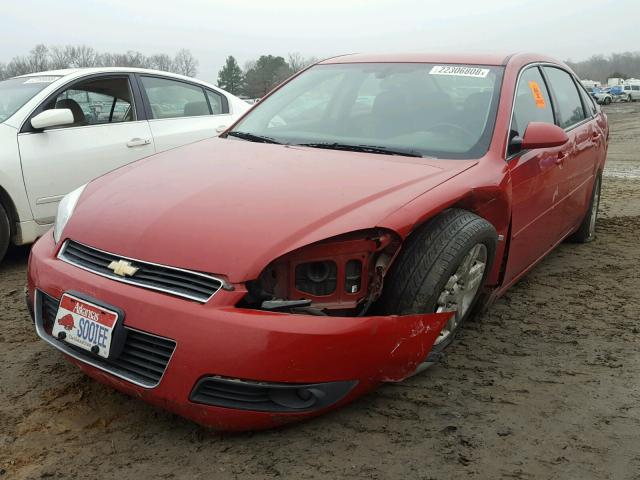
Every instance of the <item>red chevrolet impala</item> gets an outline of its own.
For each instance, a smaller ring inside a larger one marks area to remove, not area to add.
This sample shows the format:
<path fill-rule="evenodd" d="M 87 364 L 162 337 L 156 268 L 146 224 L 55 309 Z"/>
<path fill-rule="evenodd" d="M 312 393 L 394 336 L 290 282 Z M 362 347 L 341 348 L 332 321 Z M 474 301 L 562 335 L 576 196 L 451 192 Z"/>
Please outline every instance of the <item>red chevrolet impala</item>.
<path fill-rule="evenodd" d="M 607 151 L 608 121 L 567 65 L 542 55 L 434 55 L 344 56 L 320 62 L 287 81 L 260 102 L 222 136 L 156 155 L 108 174 L 69 194 L 61 203 L 54 230 L 35 244 L 30 261 L 28 298 L 38 335 L 93 377 L 124 392 L 214 428 L 229 430 L 266 428 L 313 416 L 349 402 L 381 383 L 400 381 L 438 360 L 474 307 L 488 305 L 564 239 L 585 243 L 594 237 L 602 172 Z"/>

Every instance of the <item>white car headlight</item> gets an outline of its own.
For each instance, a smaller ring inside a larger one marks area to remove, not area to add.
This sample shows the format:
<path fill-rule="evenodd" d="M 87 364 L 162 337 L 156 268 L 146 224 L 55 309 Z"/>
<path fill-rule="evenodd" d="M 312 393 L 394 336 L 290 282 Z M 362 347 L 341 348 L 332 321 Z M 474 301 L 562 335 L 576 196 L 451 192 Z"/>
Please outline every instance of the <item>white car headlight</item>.
<path fill-rule="evenodd" d="M 86 184 L 71 192 L 64 197 L 59 204 L 56 220 L 55 221 L 53 234 L 54 236 L 54 240 L 56 244 L 60 241 L 62 233 L 65 227 L 72 215 L 78 201 L 86 186 Z"/>

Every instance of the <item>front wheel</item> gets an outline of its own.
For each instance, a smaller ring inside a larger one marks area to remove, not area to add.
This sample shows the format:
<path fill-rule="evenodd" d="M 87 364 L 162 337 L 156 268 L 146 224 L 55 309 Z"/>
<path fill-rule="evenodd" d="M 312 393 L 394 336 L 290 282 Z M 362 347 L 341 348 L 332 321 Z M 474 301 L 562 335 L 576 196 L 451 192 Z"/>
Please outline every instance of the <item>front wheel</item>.
<path fill-rule="evenodd" d="M 609 105 L 611 102 L 612 101 L 611 98 L 607 97 L 605 97 L 603 101 L 604 105 Z"/>
<path fill-rule="evenodd" d="M 497 242 L 497 232 L 489 222 L 470 212 L 458 209 L 448 209 L 419 229 L 407 239 L 399 256 L 385 280 L 385 285 L 378 306 L 383 313 L 400 315 L 420 313 L 449 312 L 453 314 L 436 341 L 435 348 L 440 350 L 449 345 L 461 325 L 470 315 L 479 297 L 484 283 L 493 263 Z"/>

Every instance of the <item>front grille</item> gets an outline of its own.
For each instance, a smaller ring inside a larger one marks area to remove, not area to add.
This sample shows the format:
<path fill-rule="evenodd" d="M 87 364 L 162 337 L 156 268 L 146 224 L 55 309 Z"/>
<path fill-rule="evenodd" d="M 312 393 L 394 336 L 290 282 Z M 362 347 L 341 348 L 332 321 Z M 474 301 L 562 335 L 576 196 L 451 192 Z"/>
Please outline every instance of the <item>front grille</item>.
<path fill-rule="evenodd" d="M 216 377 L 203 377 L 195 386 L 190 396 L 192 402 L 220 407 L 236 409 L 269 412 L 305 412 L 322 409 L 341 400 L 357 385 L 357 381 L 343 381 L 313 384 L 295 384 L 262 382 Z"/>
<path fill-rule="evenodd" d="M 62 346 L 73 351 L 75 357 L 92 364 L 97 367 L 147 388 L 151 388 L 157 385 L 162 377 L 175 348 L 176 344 L 173 340 L 168 339 L 125 327 L 127 334 L 123 349 L 118 358 L 111 360 L 104 359 L 90 354 L 86 351 L 69 344 L 60 342 L 49 335 L 50 343 L 57 342 L 53 345 L 58 347 Z M 43 323 L 47 328 L 53 325 L 60 301 L 39 291 L 41 299 L 41 318 Z"/>
<path fill-rule="evenodd" d="M 151 263 L 132 259 L 105 252 L 68 239 L 63 246 L 59 254 L 61 260 L 102 276 L 121 282 L 174 295 L 203 303 L 208 301 L 223 285 L 223 281 L 215 277 L 205 274 Z M 122 260 L 128 261 L 139 270 L 131 277 L 124 277 L 116 275 L 108 266 L 113 262 L 118 262 Z"/>

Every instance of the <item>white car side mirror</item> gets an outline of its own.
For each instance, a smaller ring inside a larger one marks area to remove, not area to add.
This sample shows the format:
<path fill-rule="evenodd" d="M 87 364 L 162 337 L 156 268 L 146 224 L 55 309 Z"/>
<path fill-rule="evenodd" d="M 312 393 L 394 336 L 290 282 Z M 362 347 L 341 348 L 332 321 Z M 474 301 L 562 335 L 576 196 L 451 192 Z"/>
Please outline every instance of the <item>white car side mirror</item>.
<path fill-rule="evenodd" d="M 42 129 L 73 124 L 74 120 L 73 114 L 70 109 L 50 109 L 42 112 L 31 119 L 31 124 L 34 129 Z"/>
<path fill-rule="evenodd" d="M 216 130 L 217 133 L 221 133 L 225 131 L 228 127 L 227 125 L 221 125 L 217 127 Z"/>

